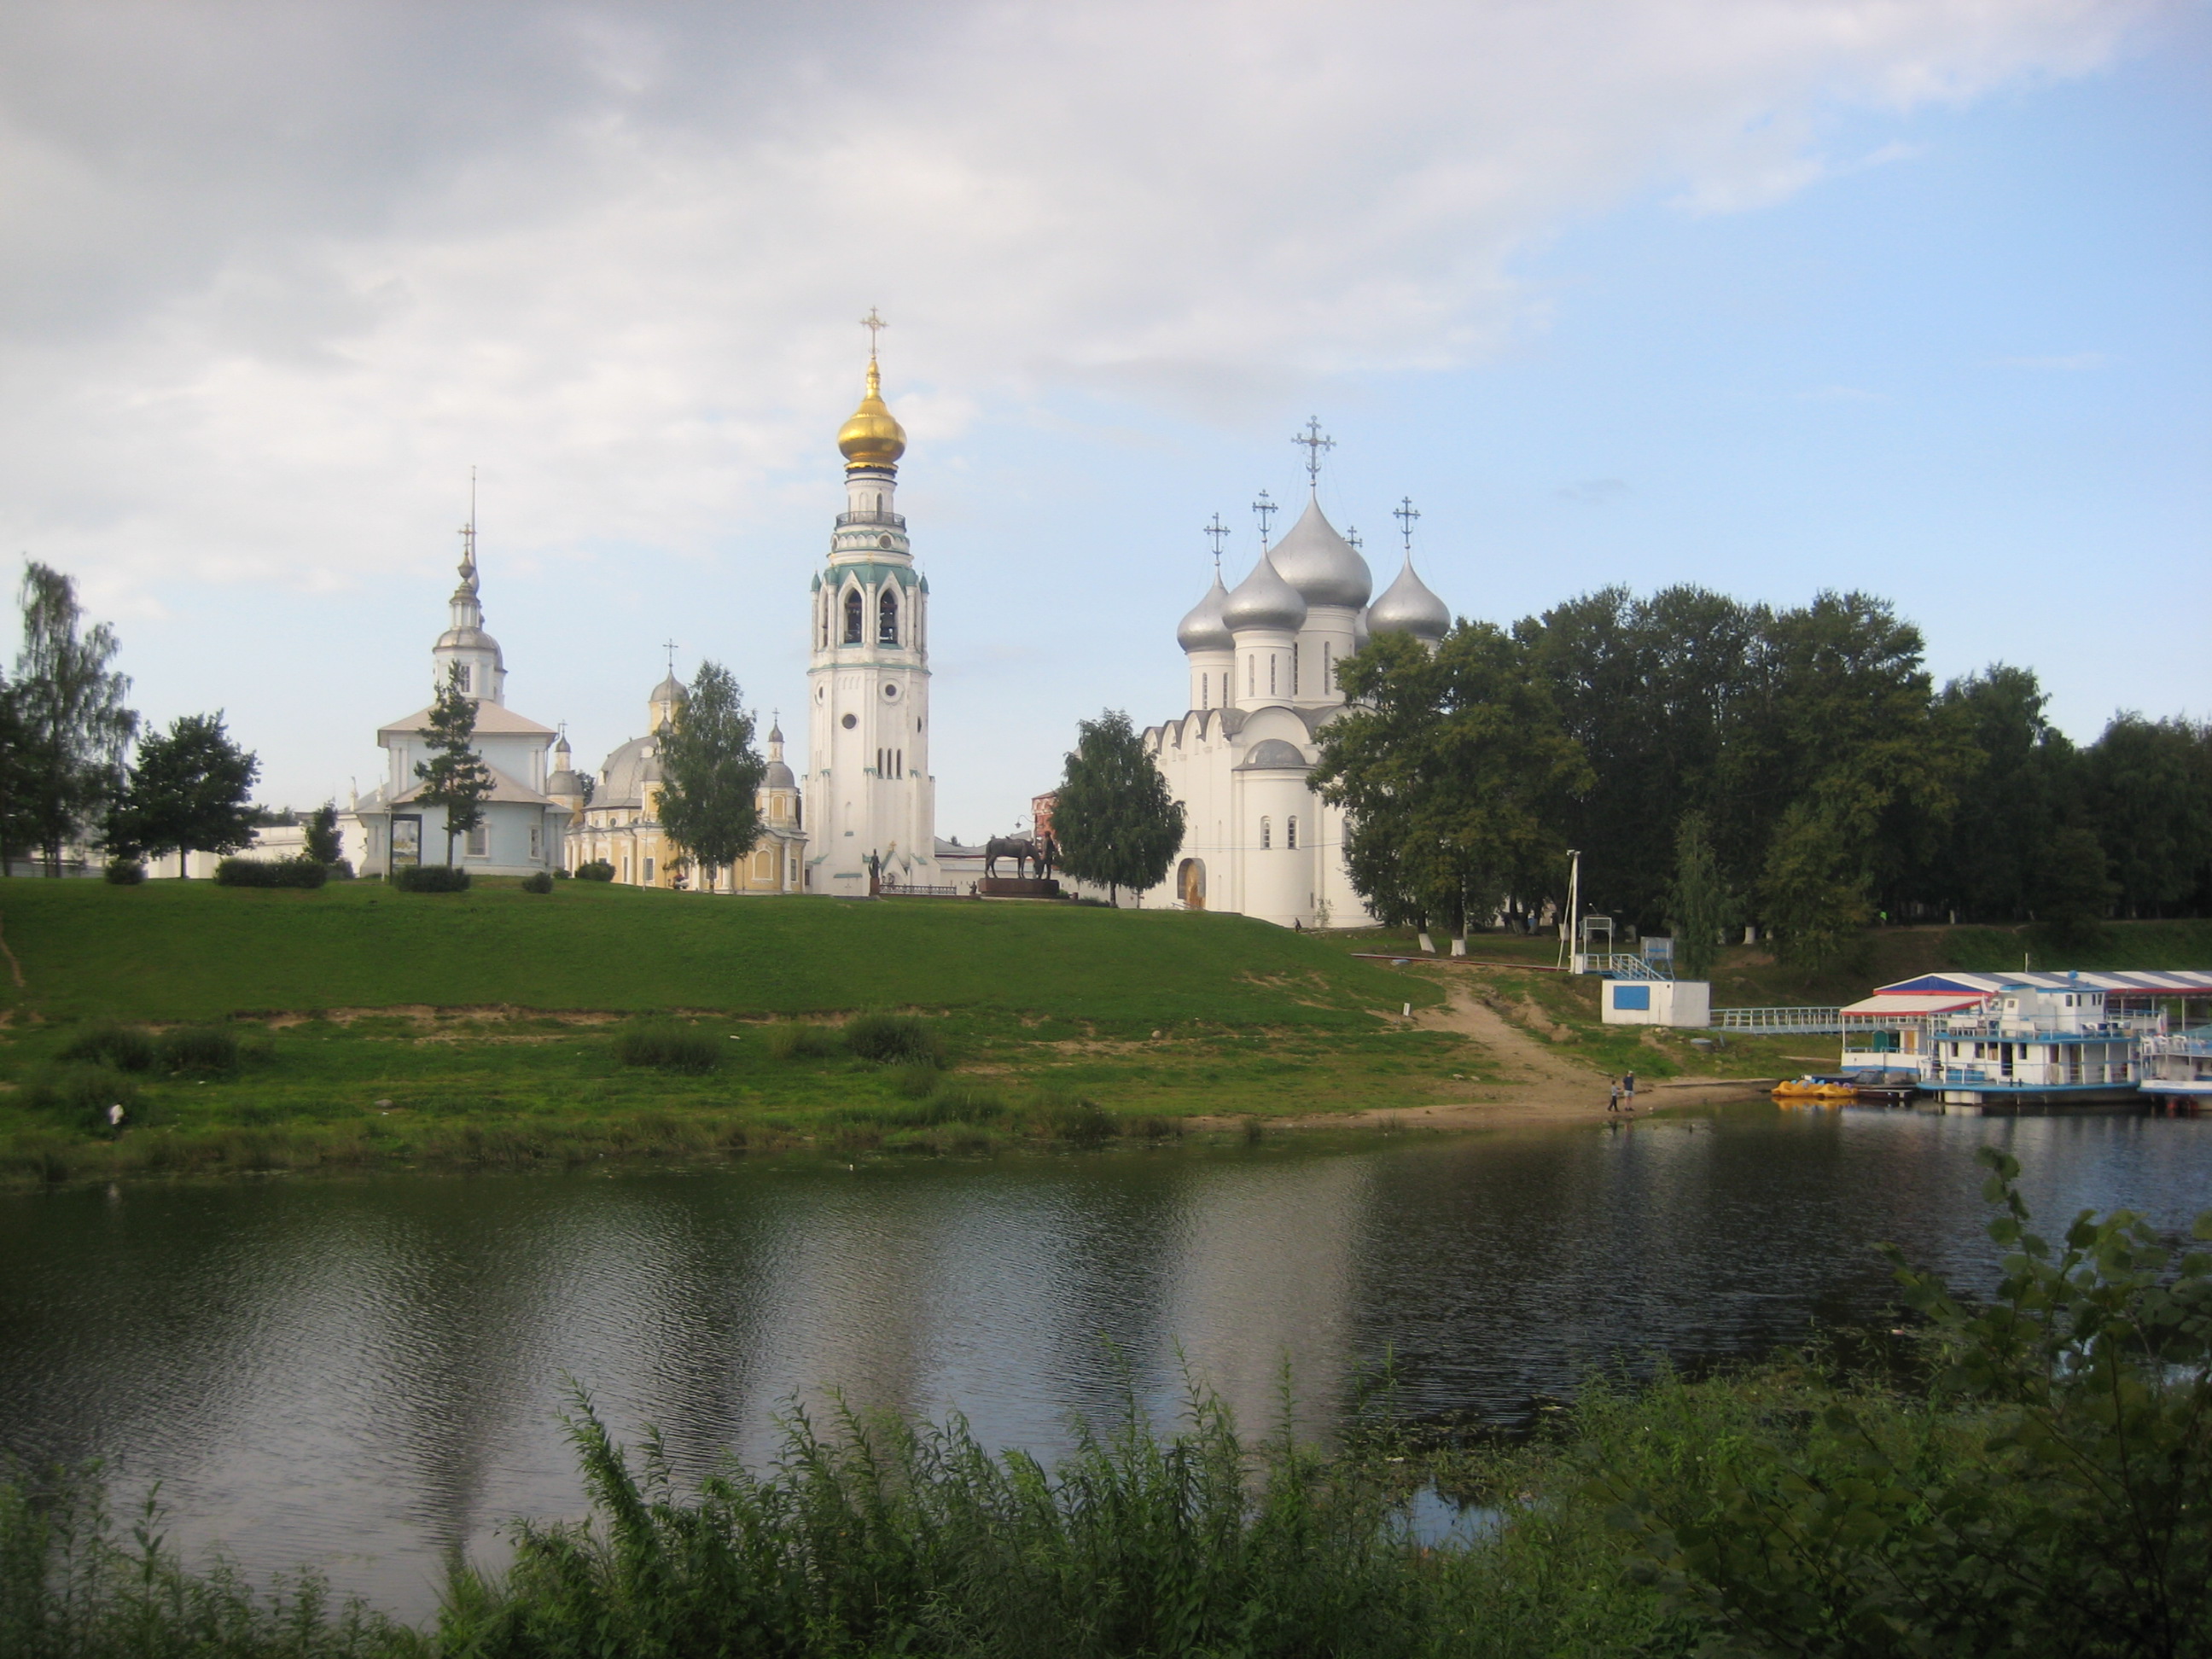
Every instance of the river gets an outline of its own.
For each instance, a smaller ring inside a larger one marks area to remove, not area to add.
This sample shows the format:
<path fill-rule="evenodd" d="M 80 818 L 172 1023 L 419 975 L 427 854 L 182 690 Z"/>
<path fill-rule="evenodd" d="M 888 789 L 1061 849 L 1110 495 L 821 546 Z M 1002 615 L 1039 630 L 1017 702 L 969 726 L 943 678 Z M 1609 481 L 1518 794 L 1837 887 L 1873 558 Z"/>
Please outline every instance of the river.
<path fill-rule="evenodd" d="M 624 1437 L 655 1423 L 685 1473 L 704 1471 L 726 1448 L 762 1457 L 780 1409 L 830 1399 L 935 1419 L 960 1411 L 988 1443 L 1053 1451 L 1078 1413 L 1108 1416 L 1127 1385 L 1154 1410 L 1171 1412 L 1187 1369 L 1256 1427 L 1278 1421 L 1286 1373 L 1300 1425 L 1323 1432 L 1362 1370 L 1392 1352 L 1407 1406 L 1522 1419 L 1534 1396 L 1568 1392 L 1589 1366 L 1663 1352 L 1685 1360 L 1758 1353 L 1825 1323 L 1875 1317 L 1891 1290 L 1874 1244 L 1889 1239 L 1966 1286 L 1987 1284 L 1993 1262 L 1973 1149 L 1991 1141 L 2015 1152 L 2036 1213 L 2054 1237 L 2076 1208 L 2130 1204 L 2172 1225 L 2212 1202 L 2212 1122 L 2118 1115 L 1981 1119 L 1902 1111 L 1753 1111 L 1604 1129 L 1104 1151 L 971 1161 L 771 1159 L 693 1171 L 611 1169 L 562 1176 L 388 1176 L 64 1189 L 0 1197 L 0 1448 L 29 1460 L 104 1458 L 124 1500 L 158 1477 L 181 1547 L 222 1542 L 255 1577 L 307 1563 L 403 1615 L 424 1615 L 453 1552 L 496 1559 L 498 1524 L 511 1515 L 574 1513 L 578 1487 L 558 1417 L 571 1378 Z"/>

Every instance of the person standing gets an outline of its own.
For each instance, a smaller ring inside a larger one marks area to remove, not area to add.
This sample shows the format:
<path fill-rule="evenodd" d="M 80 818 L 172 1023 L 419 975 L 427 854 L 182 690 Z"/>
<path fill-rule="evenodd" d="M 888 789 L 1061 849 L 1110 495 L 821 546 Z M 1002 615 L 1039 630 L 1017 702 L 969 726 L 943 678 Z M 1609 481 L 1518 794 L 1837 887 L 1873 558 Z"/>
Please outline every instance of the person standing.
<path fill-rule="evenodd" d="M 1621 1085 L 1626 1109 L 1633 1111 L 1635 1091 L 1635 1074 L 1632 1072 L 1624 1076 Z"/>

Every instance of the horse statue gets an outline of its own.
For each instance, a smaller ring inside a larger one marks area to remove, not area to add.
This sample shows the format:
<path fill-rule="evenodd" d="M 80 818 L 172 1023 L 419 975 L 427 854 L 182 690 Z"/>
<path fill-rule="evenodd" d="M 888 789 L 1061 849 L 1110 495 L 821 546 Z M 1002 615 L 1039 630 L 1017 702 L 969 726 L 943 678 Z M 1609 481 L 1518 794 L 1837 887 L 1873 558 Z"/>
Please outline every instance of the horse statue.
<path fill-rule="evenodd" d="M 1011 857 L 1016 860 L 1018 876 L 1026 877 L 1028 866 L 1032 862 L 1042 862 L 1036 842 L 1028 837 L 994 836 L 985 845 L 985 875 L 995 879 L 997 861 L 1002 857 Z"/>

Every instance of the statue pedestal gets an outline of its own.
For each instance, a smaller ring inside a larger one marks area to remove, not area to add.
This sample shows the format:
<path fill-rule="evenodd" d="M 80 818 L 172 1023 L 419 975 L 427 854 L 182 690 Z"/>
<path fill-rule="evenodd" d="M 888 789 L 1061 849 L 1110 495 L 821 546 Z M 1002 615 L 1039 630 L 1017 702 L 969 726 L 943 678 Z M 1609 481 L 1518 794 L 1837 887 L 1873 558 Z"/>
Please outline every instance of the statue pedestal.
<path fill-rule="evenodd" d="M 1052 878 L 1025 878 L 987 877 L 977 882 L 977 890 L 982 896 L 1047 899 L 1057 899 L 1063 896 L 1058 882 Z"/>

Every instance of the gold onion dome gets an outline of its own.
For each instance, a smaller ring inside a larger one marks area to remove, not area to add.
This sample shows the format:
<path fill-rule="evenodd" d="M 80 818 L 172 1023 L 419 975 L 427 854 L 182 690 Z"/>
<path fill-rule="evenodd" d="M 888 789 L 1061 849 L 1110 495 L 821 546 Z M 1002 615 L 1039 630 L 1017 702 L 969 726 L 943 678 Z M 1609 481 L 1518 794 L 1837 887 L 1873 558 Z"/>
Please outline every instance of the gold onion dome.
<path fill-rule="evenodd" d="M 881 398 L 878 367 L 872 356 L 867 369 L 866 392 L 857 409 L 840 429 L 836 444 L 849 468 L 892 465 L 902 457 L 906 445 L 906 434 Z"/>

